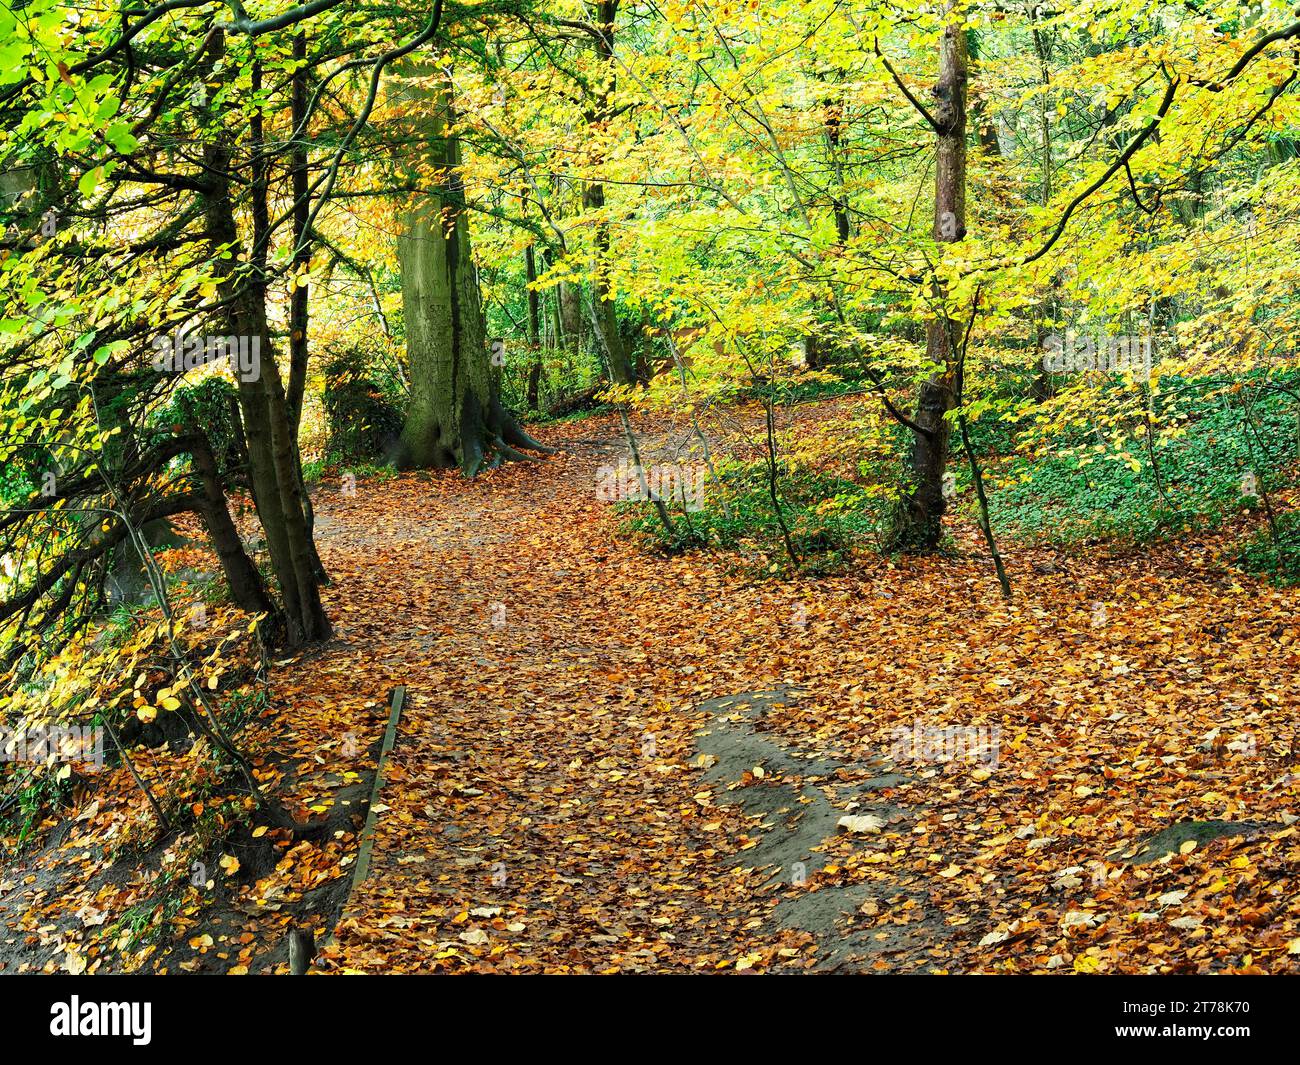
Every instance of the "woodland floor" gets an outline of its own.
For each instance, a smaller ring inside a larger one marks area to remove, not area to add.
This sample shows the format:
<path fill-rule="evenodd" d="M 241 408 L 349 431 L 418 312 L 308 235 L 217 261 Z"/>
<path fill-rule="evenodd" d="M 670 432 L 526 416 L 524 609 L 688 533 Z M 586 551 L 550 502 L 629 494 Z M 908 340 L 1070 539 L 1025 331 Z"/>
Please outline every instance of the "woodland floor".
<path fill-rule="evenodd" d="M 1208 536 L 1141 551 L 1006 549 L 1017 598 L 1004 605 L 973 522 L 958 523 L 955 556 L 893 562 L 868 553 L 846 575 L 772 582 L 743 577 L 725 555 L 655 555 L 615 537 L 618 514 L 595 497 L 596 467 L 623 456 L 616 420 L 592 418 L 539 432 L 560 451 L 542 462 L 511 464 L 468 483 L 449 473 L 366 479 L 348 496 L 326 483 L 316 493 L 320 553 L 333 579 L 326 602 L 337 632 L 328 648 L 271 667 L 274 714 L 306 754 L 293 774 L 265 770 L 309 812 L 354 803 L 372 755 L 340 756 L 344 736 L 370 752 L 386 722 L 385 693 L 405 684 L 408 697 L 381 798 L 369 877 L 342 902 L 355 851 L 354 824 L 319 845 L 300 843 L 246 865 L 223 926 L 199 905 L 182 910 L 179 927 L 194 956 L 158 952 L 149 968 L 283 970 L 281 903 L 308 898 L 314 913 L 343 905 L 335 936 L 316 963 L 321 971 L 572 972 L 743 970 L 1133 972 L 1300 972 L 1300 772 L 1297 596 L 1245 578 L 1224 563 L 1225 539 Z M 0 874 L 0 915 L 32 948 L 7 971 L 65 965 L 77 937 L 38 928 L 60 893 L 26 866 Z M 924 726 L 1000 727 L 1000 758 L 918 762 L 891 757 L 895 730 Z M 836 832 L 843 814 L 874 815 L 873 832 Z"/>
<path fill-rule="evenodd" d="M 833 967 L 874 971 L 1298 969 L 1295 733 L 1300 697 L 1295 596 L 1244 580 L 1223 565 L 1214 539 L 1123 556 L 1070 558 L 1046 551 L 1010 552 L 1018 599 L 1004 606 L 973 526 L 960 533 L 961 558 L 892 563 L 871 557 L 851 576 L 787 583 L 746 581 L 723 557 L 648 557 L 613 538 L 614 513 L 593 499 L 595 468 L 621 451 L 615 424 L 587 422 L 549 434 L 563 452 L 540 465 L 511 465 L 473 484 L 408 478 L 373 486 L 331 506 L 324 552 L 348 597 L 339 633 L 387 683 L 406 682 L 411 696 L 389 775 L 370 877 L 349 903 L 326 964 L 352 970 L 609 971 Z M 1001 726 L 1000 763 L 892 764 L 893 729 L 928 724 Z M 846 812 L 879 815 L 882 833 L 837 836 L 835 822 Z"/>

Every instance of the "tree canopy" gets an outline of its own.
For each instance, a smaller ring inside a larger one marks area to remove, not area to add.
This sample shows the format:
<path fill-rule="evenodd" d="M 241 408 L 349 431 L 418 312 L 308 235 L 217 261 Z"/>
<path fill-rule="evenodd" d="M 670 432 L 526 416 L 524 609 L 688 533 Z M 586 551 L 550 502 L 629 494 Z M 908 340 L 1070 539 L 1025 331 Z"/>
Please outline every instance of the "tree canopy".
<path fill-rule="evenodd" d="M 627 681 L 634 734 L 673 736 L 643 760 L 685 772 L 691 742 L 668 711 L 753 692 L 797 745 L 863 767 L 794 709 L 800 697 L 751 588 L 769 585 L 801 638 L 814 618 L 826 718 L 860 739 L 887 678 L 865 693 L 832 640 L 872 642 L 890 610 L 876 585 L 856 598 L 836 582 L 899 578 L 898 676 L 959 668 L 953 612 L 980 602 L 973 632 L 1018 631 L 1047 657 L 1025 666 L 1024 693 L 1046 691 L 1066 646 L 1091 648 L 1109 624 L 1105 552 L 1132 552 L 1162 576 L 1126 574 L 1133 611 L 1199 609 L 1241 622 L 1240 581 L 1257 588 L 1260 625 L 1288 627 L 1300 574 L 1297 220 L 1300 216 L 1300 22 L 1292 5 L 1221 0 L 744 0 L 116 1 L 0 0 L 0 729 L 101 729 L 113 774 L 140 795 L 140 847 L 164 848 L 175 871 L 265 837 L 341 876 L 383 779 L 369 733 L 394 686 L 409 690 L 427 741 L 434 679 L 472 703 L 533 691 L 527 670 L 503 678 L 465 611 L 493 632 L 526 611 L 576 642 L 576 618 L 619 634 L 591 689 L 616 704 L 622 677 L 677 687 L 659 703 Z M 1291 635 L 1257 651 L 1276 687 L 1245 697 L 1226 676 L 1213 697 L 1235 709 L 1223 723 L 1160 686 L 1220 758 L 1238 725 L 1281 747 L 1294 721 Z M 917 709 L 916 728 L 1002 729 L 1013 752 L 1036 725 L 986 664 L 982 682 L 918 682 L 892 711 Z M 28 848 L 46 811 L 93 792 L 93 775 L 49 747 L 1 766 L 0 835 Z M 743 611 L 761 684 L 733 662 L 731 692 L 664 679 L 681 648 L 723 639 L 701 615 L 680 628 L 693 580 Z M 1036 949 L 974 968 L 1122 970 L 1115 943 L 1068 951 L 992 903 L 980 948 L 1027 936 Z M 1227 813 L 1195 823 L 1250 825 L 1248 793 L 1268 809 L 1296 786 L 1259 767 L 1222 773 Z M 1186 954 L 1189 968 L 1283 969 L 1297 953 L 1294 904 L 1269 916 L 1268 966 L 1235 939 L 1231 960 Z M 597 553 L 615 586 L 647 602 L 570 603 L 556 558 L 585 570 Z M 748 895 L 693 923 L 675 965 L 742 967 L 699 930 L 758 904 Z M 537 772 L 584 758 L 613 743 L 594 704 L 589 743 L 568 749 L 534 718 Z M 1057 646 L 1035 626 L 1055 608 L 1051 581 L 1077 563 L 1089 571 L 1060 610 L 1073 635 Z M 315 766 L 360 760 L 317 789 L 359 787 L 347 811 L 293 790 Z M 789 929 L 738 958 L 762 969 L 805 957 Z M 548 590 L 531 602 L 520 573 L 492 569 L 513 542 Z M 475 692 L 441 670 L 476 662 L 509 693 Z M 1160 758 L 1127 733 L 1100 757 L 1125 766 Z M 341 660 L 368 684 L 364 717 L 331 676 Z M 310 701 L 329 743 L 305 748 L 293 711 Z M 1061 697 L 1071 713 L 1115 708 L 1095 684 Z M 206 874 L 179 910 L 178 931 L 204 919 Z M 118 927 L 123 967 L 160 963 Z M 837 808 L 856 837 L 893 823 Z M 1081 771 L 1073 793 L 1091 818 L 1098 785 Z M 1178 810 L 1173 769 L 1153 807 Z M 720 758 L 760 749 L 753 729 Z M 452 720 L 490 747 L 491 727 Z M 272 711 L 277 683 L 298 702 Z M 462 544 L 445 556 L 426 530 Z M 828 602 L 858 626 L 841 633 Z"/>

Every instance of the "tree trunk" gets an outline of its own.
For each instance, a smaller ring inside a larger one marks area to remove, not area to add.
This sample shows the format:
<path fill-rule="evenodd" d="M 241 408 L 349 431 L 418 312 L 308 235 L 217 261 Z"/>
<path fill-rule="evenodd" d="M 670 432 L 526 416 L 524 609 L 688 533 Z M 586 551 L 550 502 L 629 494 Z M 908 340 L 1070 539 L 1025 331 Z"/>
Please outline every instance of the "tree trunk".
<path fill-rule="evenodd" d="M 583 191 L 583 210 L 599 214 L 594 230 L 590 316 L 597 341 L 611 381 L 617 384 L 635 383 L 634 369 L 618 326 L 616 306 L 609 278 L 610 239 L 608 222 L 603 213 L 606 203 L 603 183 L 587 183 Z M 593 104 L 586 116 L 588 124 L 594 131 L 601 131 L 610 119 L 610 101 L 616 82 L 614 71 L 615 19 L 619 4 L 618 0 L 603 0 L 597 7 L 599 38 L 595 47 L 604 67 L 602 79 L 597 82 Z M 592 161 L 597 170 L 603 159 L 598 157 Z"/>
<path fill-rule="evenodd" d="M 582 349 L 582 299 L 581 290 L 576 286 L 567 282 L 560 282 L 557 287 L 557 318 L 559 326 L 560 342 L 567 350 L 574 354 L 579 354 Z"/>
<path fill-rule="evenodd" d="M 913 435 L 912 484 L 902 503 L 890 541 L 895 549 L 930 551 L 940 544 L 944 510 L 943 479 L 949 452 L 950 425 L 944 415 L 959 403 L 953 335 L 959 327 L 942 309 L 944 294 L 936 280 L 934 294 L 940 310 L 926 325 L 927 360 L 939 367 L 920 388 Z M 960 21 L 946 25 L 941 39 L 939 77 L 933 90 L 937 142 L 933 234 L 935 241 L 956 242 L 965 236 L 967 50 L 965 28 Z M 947 9 L 951 12 L 960 0 L 950 0 Z"/>
<path fill-rule="evenodd" d="M 611 381 L 617 384 L 631 384 L 634 380 L 634 372 L 619 330 L 616 307 L 608 277 L 609 235 L 607 224 L 602 220 L 596 228 L 592 283 L 590 293 L 590 316 L 594 332 Z M 584 206 L 590 210 L 601 210 L 604 206 L 603 185 L 588 185 L 584 193 Z"/>
<path fill-rule="evenodd" d="M 845 162 L 843 148 L 843 128 L 844 110 L 842 101 L 832 96 L 823 101 L 824 125 L 834 185 L 831 202 L 838 243 L 843 249 L 851 237 L 851 223 L 845 174 Z"/>
<path fill-rule="evenodd" d="M 1053 175 L 1052 146 L 1049 103 L 1050 97 L 1050 70 L 1048 60 L 1048 45 L 1038 25 L 1038 16 L 1037 9 L 1030 9 L 1031 36 L 1038 61 L 1042 88 L 1039 104 L 1039 113 L 1042 148 L 1042 201 L 1045 206 L 1051 201 L 1053 193 Z"/>
<path fill-rule="evenodd" d="M 230 514 L 216 459 L 206 438 L 199 437 L 190 443 L 191 453 L 202 487 L 201 513 L 211 541 L 220 561 L 232 601 L 241 609 L 253 614 L 264 613 L 268 618 L 266 632 L 269 642 L 276 643 L 284 634 L 284 620 L 279 609 L 270 598 L 260 573 L 249 557 Z"/>
<path fill-rule="evenodd" d="M 987 95 L 982 85 L 980 61 L 980 43 L 978 31 L 972 28 L 966 34 L 969 76 L 974 86 L 970 92 L 969 111 L 971 122 L 974 126 L 977 140 L 986 157 L 1000 158 L 1002 154 L 995 121 L 988 113 Z"/>
<path fill-rule="evenodd" d="M 308 231 L 311 209 L 307 149 L 307 131 L 304 127 L 308 119 L 307 107 L 308 103 L 307 69 L 305 65 L 293 73 L 291 102 L 292 120 L 297 139 L 291 155 L 291 191 L 293 198 L 293 219 L 292 230 L 294 246 L 292 261 L 295 274 L 309 267 L 312 254 Z M 308 290 L 306 283 L 296 283 L 291 291 L 289 324 L 290 374 L 287 393 L 287 399 L 296 437 L 301 418 L 309 355 L 308 336 L 309 313 Z M 306 64 L 306 38 L 300 33 L 293 40 L 293 59 Z"/>
<path fill-rule="evenodd" d="M 410 365 L 411 399 L 395 462 L 402 468 L 458 467 L 471 477 L 488 461 L 523 457 L 516 447 L 545 449 L 525 435 L 498 400 L 498 369 L 492 364 L 459 173 L 460 153 L 457 137 L 446 132 L 453 118 L 449 86 L 438 91 L 434 114 L 426 123 L 439 182 L 407 213 L 407 231 L 398 241 L 407 350 Z"/>
<path fill-rule="evenodd" d="M 286 399 L 300 476 L 300 486 L 317 577 L 324 584 L 328 579 L 314 542 L 314 508 L 301 473 L 301 457 L 298 443 L 309 359 L 309 290 L 305 281 L 299 278 L 290 293 L 289 338 L 289 377 L 286 389 Z M 292 261 L 295 273 L 310 266 L 312 251 L 308 230 L 311 208 L 307 147 L 308 95 L 307 68 L 304 64 L 292 75 L 291 118 L 298 137 L 291 156 L 291 193 L 293 197 L 293 218 L 292 231 L 294 246 Z M 294 37 L 293 58 L 306 64 L 306 36 L 300 32 Z"/>
<path fill-rule="evenodd" d="M 813 370 L 822 368 L 822 352 L 818 337 L 813 334 L 808 334 L 803 339 L 805 365 L 808 369 Z"/>
<path fill-rule="evenodd" d="M 226 319 L 234 334 L 258 345 L 259 358 L 252 374 L 239 376 L 238 393 L 249 458 L 249 476 L 255 505 L 266 537 L 272 565 L 283 602 L 288 642 L 295 646 L 329 638 L 331 628 L 320 601 L 314 546 L 304 511 L 301 472 L 283 383 L 269 340 L 265 301 L 265 284 L 256 267 L 261 254 L 256 245 L 249 262 L 244 264 L 230 191 L 231 147 L 223 137 L 205 143 L 203 154 L 207 185 L 204 195 L 205 234 L 212 247 L 212 270 L 227 291 Z M 210 37 L 214 60 L 225 46 L 219 29 Z"/>
<path fill-rule="evenodd" d="M 539 409 L 539 388 L 542 369 L 541 354 L 541 320 L 540 293 L 534 288 L 537 278 L 535 249 L 530 243 L 525 250 L 525 267 L 528 286 L 527 295 L 528 307 L 529 339 L 532 356 L 528 377 L 526 398 L 528 409 L 535 412 Z"/>

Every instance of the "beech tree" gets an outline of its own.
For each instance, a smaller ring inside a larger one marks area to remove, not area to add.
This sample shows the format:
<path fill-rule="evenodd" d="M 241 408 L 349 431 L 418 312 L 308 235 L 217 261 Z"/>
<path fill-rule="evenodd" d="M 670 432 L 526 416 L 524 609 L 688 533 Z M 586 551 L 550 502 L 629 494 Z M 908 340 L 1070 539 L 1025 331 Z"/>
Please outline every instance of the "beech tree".
<path fill-rule="evenodd" d="M 458 467 L 471 476 L 486 462 L 525 457 L 519 448 L 544 449 L 524 433 L 513 416 L 501 405 L 499 387 L 500 348 L 494 354 L 489 348 L 461 178 L 459 140 L 454 131 L 455 115 L 448 75 L 425 66 L 411 76 L 403 99 L 415 107 L 428 106 L 417 127 L 420 145 L 428 154 L 424 162 L 430 188 L 420 191 L 406 217 L 407 232 L 397 242 L 402 281 L 402 298 L 411 381 L 411 398 L 396 460 L 401 467 Z"/>

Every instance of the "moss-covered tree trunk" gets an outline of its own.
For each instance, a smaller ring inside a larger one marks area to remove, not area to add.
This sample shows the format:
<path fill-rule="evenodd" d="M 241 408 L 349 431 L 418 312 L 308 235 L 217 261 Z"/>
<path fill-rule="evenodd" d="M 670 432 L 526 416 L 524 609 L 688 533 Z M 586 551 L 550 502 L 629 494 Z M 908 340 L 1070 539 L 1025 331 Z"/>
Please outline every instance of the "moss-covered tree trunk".
<path fill-rule="evenodd" d="M 406 217 L 406 232 L 398 241 L 407 350 L 410 366 L 411 398 L 395 461 L 400 468 L 459 467 L 470 477 L 486 463 L 525 456 L 517 448 L 545 450 L 522 431 L 498 399 L 498 369 L 489 347 L 459 172 L 460 155 L 457 137 L 446 133 L 453 114 L 447 88 L 438 90 L 432 115 L 425 121 L 436 178 L 430 191 L 419 195 Z"/>

